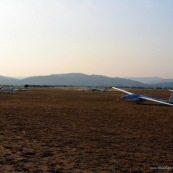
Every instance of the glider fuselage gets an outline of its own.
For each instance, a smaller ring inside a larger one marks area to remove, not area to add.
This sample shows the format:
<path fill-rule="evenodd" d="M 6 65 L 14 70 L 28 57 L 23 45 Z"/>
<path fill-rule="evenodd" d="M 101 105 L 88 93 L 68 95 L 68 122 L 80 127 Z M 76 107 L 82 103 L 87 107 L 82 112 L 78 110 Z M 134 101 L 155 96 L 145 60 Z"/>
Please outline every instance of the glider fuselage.
<path fill-rule="evenodd" d="M 128 101 L 135 102 L 140 102 L 143 100 L 139 97 L 142 95 L 137 94 L 133 94 L 131 95 L 126 95 L 121 97 L 121 99 Z"/>

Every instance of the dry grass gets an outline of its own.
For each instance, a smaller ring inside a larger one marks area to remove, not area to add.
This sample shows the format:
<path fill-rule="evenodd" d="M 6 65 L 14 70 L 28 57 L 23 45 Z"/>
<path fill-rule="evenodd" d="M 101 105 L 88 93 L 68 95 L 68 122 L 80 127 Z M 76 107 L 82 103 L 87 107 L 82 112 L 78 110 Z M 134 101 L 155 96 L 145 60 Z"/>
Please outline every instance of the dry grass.
<path fill-rule="evenodd" d="M 117 91 L 101 92 L 95 92 L 67 89 L 36 89 L 29 93 L 16 93 L 14 94 L 0 93 L 0 172 L 33 172 L 38 173 L 45 172 L 60 173 L 58 172 L 69 173 L 96 173 L 143 172 L 154 172 L 150 167 L 165 166 L 173 166 L 173 125 L 173 108 L 168 106 L 162 106 L 158 104 L 148 102 L 138 105 L 116 99 L 123 94 Z M 170 93 L 166 91 L 154 90 L 135 90 L 134 92 L 160 98 L 167 99 Z"/>

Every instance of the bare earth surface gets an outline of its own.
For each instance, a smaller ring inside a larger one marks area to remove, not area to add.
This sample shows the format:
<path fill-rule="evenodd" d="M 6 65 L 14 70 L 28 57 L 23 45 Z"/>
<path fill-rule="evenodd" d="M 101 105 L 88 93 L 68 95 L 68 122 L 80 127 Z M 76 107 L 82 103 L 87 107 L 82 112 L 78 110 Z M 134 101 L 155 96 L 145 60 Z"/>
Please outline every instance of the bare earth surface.
<path fill-rule="evenodd" d="M 40 173 L 44 172 L 57 173 L 110 173 L 131 172 L 135 173 L 150 172 L 173 172 L 173 107 L 165 106 L 149 102 L 138 105 L 120 100 L 116 100 L 123 94 L 117 91 L 99 92 L 93 92 L 70 89 L 33 89 L 33 92 L 19 92 L 14 94 L 0 93 L 0 172 L 4 173 L 9 172 L 29 172 Z M 169 91 L 153 90 L 129 90 L 133 92 L 144 94 L 158 98 L 167 99 L 169 96 Z"/>

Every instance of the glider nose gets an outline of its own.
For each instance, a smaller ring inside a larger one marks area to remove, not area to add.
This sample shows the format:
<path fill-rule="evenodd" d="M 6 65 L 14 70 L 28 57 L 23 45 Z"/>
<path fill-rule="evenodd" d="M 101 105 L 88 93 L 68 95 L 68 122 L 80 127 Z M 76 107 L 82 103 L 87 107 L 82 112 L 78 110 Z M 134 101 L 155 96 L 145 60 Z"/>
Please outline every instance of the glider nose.
<path fill-rule="evenodd" d="M 119 98 L 121 99 L 126 99 L 126 96 L 122 96 L 122 97 Z"/>

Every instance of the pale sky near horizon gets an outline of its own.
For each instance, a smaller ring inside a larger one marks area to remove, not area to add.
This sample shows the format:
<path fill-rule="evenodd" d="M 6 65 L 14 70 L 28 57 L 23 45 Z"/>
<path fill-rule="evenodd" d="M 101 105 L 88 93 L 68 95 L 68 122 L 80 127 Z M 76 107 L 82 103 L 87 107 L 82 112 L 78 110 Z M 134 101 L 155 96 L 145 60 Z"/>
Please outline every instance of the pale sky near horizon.
<path fill-rule="evenodd" d="M 0 0 L 0 75 L 7 76 L 24 76 L 43 75 L 67 73 L 76 72 L 88 74 L 98 74 L 113 77 L 144 77 L 157 76 L 167 78 L 173 78 L 173 0 Z"/>

